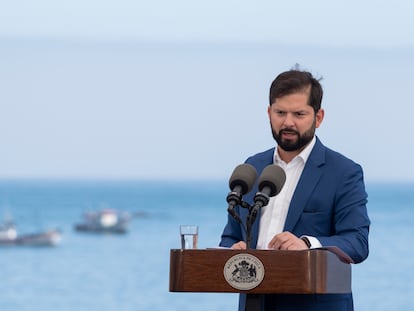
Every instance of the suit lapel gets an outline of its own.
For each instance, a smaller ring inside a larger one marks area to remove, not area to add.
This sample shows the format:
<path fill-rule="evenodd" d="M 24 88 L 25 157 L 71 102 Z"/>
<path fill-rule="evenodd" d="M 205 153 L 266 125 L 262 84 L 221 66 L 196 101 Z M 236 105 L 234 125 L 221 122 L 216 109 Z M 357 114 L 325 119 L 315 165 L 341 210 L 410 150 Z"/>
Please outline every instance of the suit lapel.
<path fill-rule="evenodd" d="M 309 198 L 313 192 L 322 174 L 322 167 L 325 161 L 324 154 L 325 147 L 320 142 L 318 138 L 316 143 L 306 163 L 303 171 L 293 195 L 285 223 L 284 230 L 292 232 L 302 213 L 304 208 L 306 205 Z"/>

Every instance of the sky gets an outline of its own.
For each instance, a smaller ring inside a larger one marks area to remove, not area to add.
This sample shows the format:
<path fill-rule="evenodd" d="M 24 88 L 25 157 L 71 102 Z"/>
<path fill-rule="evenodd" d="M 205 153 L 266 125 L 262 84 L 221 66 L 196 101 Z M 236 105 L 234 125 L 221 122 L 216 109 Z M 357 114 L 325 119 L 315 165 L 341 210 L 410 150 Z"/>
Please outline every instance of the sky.
<path fill-rule="evenodd" d="M 65 178 L 224 179 L 229 177 L 234 168 L 252 154 L 274 147 L 266 112 L 269 86 L 278 73 L 289 69 L 297 63 L 320 79 L 325 92 L 323 103 L 325 119 L 317 134 L 325 145 L 342 153 L 362 165 L 367 181 L 413 181 L 414 165 L 410 158 L 414 151 L 410 137 L 414 130 L 411 91 L 413 83 L 412 71 L 414 67 L 414 12 L 414 3 L 407 1 L 291 1 L 284 3 L 273 1 L 113 1 L 0 1 L 0 159 L 0 178 Z"/>

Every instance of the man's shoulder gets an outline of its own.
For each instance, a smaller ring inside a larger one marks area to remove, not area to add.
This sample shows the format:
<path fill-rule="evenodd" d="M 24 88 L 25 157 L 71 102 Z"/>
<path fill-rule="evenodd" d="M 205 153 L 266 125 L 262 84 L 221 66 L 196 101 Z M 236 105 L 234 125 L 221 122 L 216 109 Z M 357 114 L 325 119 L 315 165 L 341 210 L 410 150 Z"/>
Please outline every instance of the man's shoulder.
<path fill-rule="evenodd" d="M 323 151 L 323 152 L 326 163 L 326 164 L 330 164 L 338 166 L 338 165 L 343 166 L 361 166 L 353 160 L 342 153 L 325 146 L 321 143 L 319 142 L 320 144 L 318 148 L 321 148 L 318 150 Z"/>
<path fill-rule="evenodd" d="M 273 159 L 275 148 L 275 147 L 269 149 L 255 154 L 247 158 L 246 163 L 252 164 L 252 165 L 256 166 L 259 164 L 263 164 L 267 165 L 273 163 Z"/>
<path fill-rule="evenodd" d="M 271 148 L 261 152 L 259 152 L 250 156 L 248 159 L 268 159 L 270 157 L 272 159 L 273 159 L 274 151 L 275 151 L 275 147 L 274 147 L 272 148 Z"/>

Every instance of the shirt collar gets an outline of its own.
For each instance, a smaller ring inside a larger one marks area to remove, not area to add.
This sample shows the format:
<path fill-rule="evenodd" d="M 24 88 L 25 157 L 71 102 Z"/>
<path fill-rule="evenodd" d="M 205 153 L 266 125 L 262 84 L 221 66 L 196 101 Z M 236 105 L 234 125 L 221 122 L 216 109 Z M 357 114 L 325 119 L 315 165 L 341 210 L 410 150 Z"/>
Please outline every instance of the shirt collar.
<path fill-rule="evenodd" d="M 310 143 L 306 146 L 304 150 L 303 150 L 296 156 L 291 160 L 294 161 L 299 158 L 302 159 L 303 163 L 307 163 L 306 162 L 316 142 L 316 136 L 314 135 Z M 278 153 L 277 148 L 275 148 L 273 159 L 274 159 L 274 164 L 283 163 L 285 163 L 280 157 Z"/>

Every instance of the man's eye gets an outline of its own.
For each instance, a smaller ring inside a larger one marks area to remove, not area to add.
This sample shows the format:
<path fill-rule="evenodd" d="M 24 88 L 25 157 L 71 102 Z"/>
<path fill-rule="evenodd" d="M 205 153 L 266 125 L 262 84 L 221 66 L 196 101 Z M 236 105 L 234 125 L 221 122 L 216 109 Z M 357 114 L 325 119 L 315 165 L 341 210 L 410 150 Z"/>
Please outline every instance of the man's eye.
<path fill-rule="evenodd" d="M 276 114 L 281 116 L 287 114 L 283 111 L 276 111 Z"/>
<path fill-rule="evenodd" d="M 304 112 L 296 112 L 295 115 L 299 117 L 302 117 L 306 115 L 306 113 Z"/>

